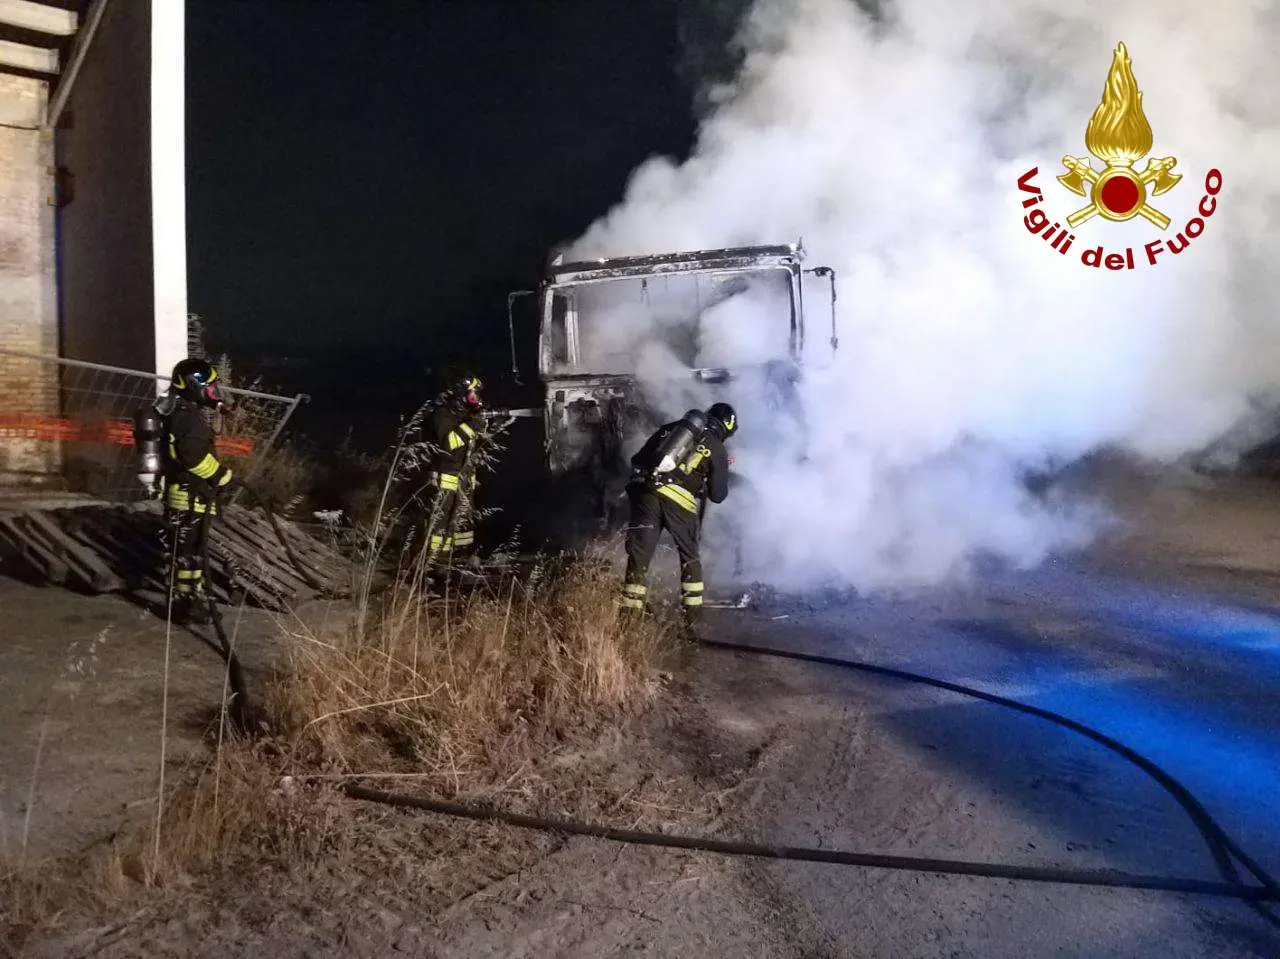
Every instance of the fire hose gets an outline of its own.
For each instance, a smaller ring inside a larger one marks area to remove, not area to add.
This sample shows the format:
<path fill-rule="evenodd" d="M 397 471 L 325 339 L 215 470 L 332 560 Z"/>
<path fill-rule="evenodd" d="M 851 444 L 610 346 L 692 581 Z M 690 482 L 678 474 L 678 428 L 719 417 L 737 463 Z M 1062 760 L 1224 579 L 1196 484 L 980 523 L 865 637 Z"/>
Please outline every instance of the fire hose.
<path fill-rule="evenodd" d="M 218 607 L 211 593 L 205 593 L 209 615 L 218 643 L 217 649 L 222 657 L 227 669 L 227 685 L 231 692 L 227 713 L 235 727 L 246 728 L 245 718 L 249 707 L 249 696 L 242 665 L 235 651 L 233 642 L 227 636 Z M 212 512 L 206 512 L 201 518 L 201 561 L 205 580 L 209 578 L 209 532 L 212 520 Z"/>
<path fill-rule="evenodd" d="M 249 695 L 243 667 L 227 634 L 218 605 L 211 593 L 205 593 L 205 603 L 217 642 L 214 647 L 223 660 L 227 670 L 227 683 L 230 693 L 228 712 L 233 724 L 243 729 L 247 727 L 246 718 L 249 707 Z M 251 487 L 241 481 L 237 485 L 261 507 L 292 566 L 302 580 L 324 597 L 334 599 L 343 598 L 351 594 L 334 591 L 314 577 L 301 561 L 289 542 L 270 503 Z M 210 532 L 214 514 L 207 510 L 200 518 L 201 563 L 204 580 L 208 583 L 210 576 Z M 236 578 L 234 568 L 231 572 L 231 593 L 236 591 Z M 171 595 L 173 587 L 172 581 L 169 585 Z"/>
<path fill-rule="evenodd" d="M 971 687 L 876 664 L 753 645 L 702 639 L 699 645 L 711 650 L 788 659 L 926 685 L 967 696 L 1051 722 L 1085 737 L 1124 758 L 1157 782 L 1182 807 L 1207 843 L 1223 880 L 1215 881 L 1103 870 L 1085 870 L 904 856 L 727 840 L 624 829 L 573 820 L 525 815 L 487 806 L 465 804 L 379 790 L 353 783 L 343 786 L 345 794 L 355 799 L 426 811 L 452 817 L 499 822 L 515 827 L 565 835 L 585 836 L 622 843 L 707 852 L 730 856 L 825 863 L 848 866 L 950 875 L 963 875 L 1045 883 L 1160 891 L 1228 898 L 1246 902 L 1272 925 L 1280 929 L 1280 919 L 1264 904 L 1280 902 L 1280 883 L 1243 851 L 1185 786 L 1149 759 L 1096 729 L 1057 713 Z M 1252 875 L 1257 884 L 1242 881 L 1236 862 Z"/>

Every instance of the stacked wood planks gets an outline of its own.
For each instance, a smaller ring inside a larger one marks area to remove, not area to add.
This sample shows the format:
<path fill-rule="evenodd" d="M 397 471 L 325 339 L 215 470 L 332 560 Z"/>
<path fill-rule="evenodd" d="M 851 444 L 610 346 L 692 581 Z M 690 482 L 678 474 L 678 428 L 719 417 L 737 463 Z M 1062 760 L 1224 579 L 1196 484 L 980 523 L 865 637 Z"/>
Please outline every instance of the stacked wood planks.
<path fill-rule="evenodd" d="M 0 509 L 0 570 L 90 593 L 164 591 L 160 509 L 156 503 L 121 505 L 95 503 L 65 507 Z M 219 602 L 231 602 L 233 594 L 242 589 L 251 603 L 269 609 L 281 610 L 293 603 L 325 594 L 349 593 L 358 571 L 352 563 L 335 550 L 282 520 L 280 525 L 295 556 L 290 559 L 266 515 L 259 510 L 230 505 L 213 525 L 210 541 L 210 586 Z"/>

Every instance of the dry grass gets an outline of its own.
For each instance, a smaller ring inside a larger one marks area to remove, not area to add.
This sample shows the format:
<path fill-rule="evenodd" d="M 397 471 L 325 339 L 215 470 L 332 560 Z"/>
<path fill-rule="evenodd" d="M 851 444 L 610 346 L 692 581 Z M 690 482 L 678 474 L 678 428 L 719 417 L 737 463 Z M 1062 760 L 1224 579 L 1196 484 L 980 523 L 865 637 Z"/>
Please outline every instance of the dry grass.
<path fill-rule="evenodd" d="M 575 726 L 646 704 L 657 689 L 656 667 L 666 648 L 668 633 L 656 625 L 622 632 L 617 625 L 613 601 L 618 579 L 608 564 L 580 558 L 537 569 L 527 577 L 508 576 L 482 589 L 442 596 L 430 594 L 414 581 L 372 602 L 363 632 L 335 645 L 304 635 L 295 637 L 285 681 L 272 688 L 267 700 L 274 719 L 292 735 L 291 756 L 304 766 L 346 771 L 413 772 L 455 791 L 484 785 L 484 777 L 509 773 L 525 745 L 547 733 L 563 736 Z"/>
<path fill-rule="evenodd" d="M 160 819 L 79 856 L 50 862 L 0 862 L 0 941 L 18 949 L 61 925 L 114 915 L 149 890 L 185 885 L 214 863 L 245 857 L 256 867 L 287 867 L 323 851 L 353 811 L 331 788 L 342 777 L 364 774 L 407 777 L 439 794 L 491 795 L 519 788 L 534 759 L 585 728 L 644 709 L 659 691 L 658 668 L 674 647 L 674 631 L 657 622 L 622 631 L 615 617 L 616 570 L 602 558 L 581 557 L 545 563 L 521 575 L 507 575 L 478 587 L 426 589 L 427 571 L 420 565 L 404 573 L 397 588 L 365 598 L 336 637 L 299 630 L 285 633 L 287 654 L 270 686 L 255 691 L 271 734 L 247 741 L 215 728 L 216 753 L 205 765 L 188 771 L 166 797 Z"/>
<path fill-rule="evenodd" d="M 257 451 L 272 442 L 264 457 L 255 454 L 247 459 L 232 455 L 223 457 L 241 478 L 250 480 L 254 490 L 274 504 L 277 510 L 286 513 L 312 493 L 319 467 L 319 453 L 300 436 L 288 432 L 276 437 L 275 432 L 286 410 L 281 401 L 254 396 L 239 397 L 236 412 L 230 416 L 217 418 L 220 430 L 240 438 L 251 440 Z M 263 393 L 275 391 L 259 377 L 250 381 L 236 374 L 231 357 L 224 353 L 213 360 L 226 386 Z"/>
<path fill-rule="evenodd" d="M 149 891 L 186 887 L 201 870 L 251 849 L 262 863 L 281 862 L 316 848 L 314 840 L 324 819 L 301 807 L 281 784 L 271 756 L 264 756 L 261 745 L 237 740 L 224 745 L 217 756 L 199 768 L 190 770 L 168 797 L 163 810 L 158 857 L 152 831 L 140 829 L 121 832 L 76 855 L 30 860 L 20 857 L 0 861 L 0 949 L 18 955 L 25 945 L 55 930 L 109 917 L 140 900 Z"/>
<path fill-rule="evenodd" d="M 248 467 L 242 462 L 231 461 L 235 469 L 246 472 L 246 478 L 256 493 L 272 504 L 281 515 L 289 516 L 297 504 L 301 503 L 312 493 L 320 467 L 318 455 L 297 437 L 287 434 L 280 438 L 263 461 L 254 467 Z"/>

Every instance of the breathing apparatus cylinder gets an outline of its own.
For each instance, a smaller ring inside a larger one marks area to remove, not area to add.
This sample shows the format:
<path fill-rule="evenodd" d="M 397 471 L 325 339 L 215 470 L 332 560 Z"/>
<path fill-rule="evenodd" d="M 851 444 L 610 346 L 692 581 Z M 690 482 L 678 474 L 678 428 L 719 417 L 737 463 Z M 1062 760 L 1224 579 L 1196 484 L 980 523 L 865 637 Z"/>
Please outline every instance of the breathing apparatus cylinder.
<path fill-rule="evenodd" d="M 661 442 L 656 452 L 656 464 L 652 471 L 654 478 L 660 478 L 663 474 L 671 472 L 692 450 L 707 428 L 707 418 L 701 410 L 689 409 L 673 429 Z"/>
<path fill-rule="evenodd" d="M 136 412 L 134 419 L 133 437 L 137 453 L 138 480 L 150 491 L 154 491 L 157 480 L 162 471 L 162 442 L 164 430 L 163 419 L 154 405 L 149 405 Z"/>

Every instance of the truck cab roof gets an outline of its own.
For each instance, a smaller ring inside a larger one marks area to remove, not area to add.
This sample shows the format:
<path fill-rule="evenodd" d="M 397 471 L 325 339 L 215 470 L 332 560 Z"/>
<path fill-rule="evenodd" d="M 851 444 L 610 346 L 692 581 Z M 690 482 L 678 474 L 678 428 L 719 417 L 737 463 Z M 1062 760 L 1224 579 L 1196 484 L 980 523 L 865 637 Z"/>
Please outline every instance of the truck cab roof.
<path fill-rule="evenodd" d="M 804 252 L 800 244 L 753 246 L 686 252 L 583 260 L 565 263 L 562 255 L 555 258 L 547 268 L 545 283 L 555 286 L 589 282 L 607 279 L 680 273 L 779 268 L 798 269 L 804 258 Z"/>

